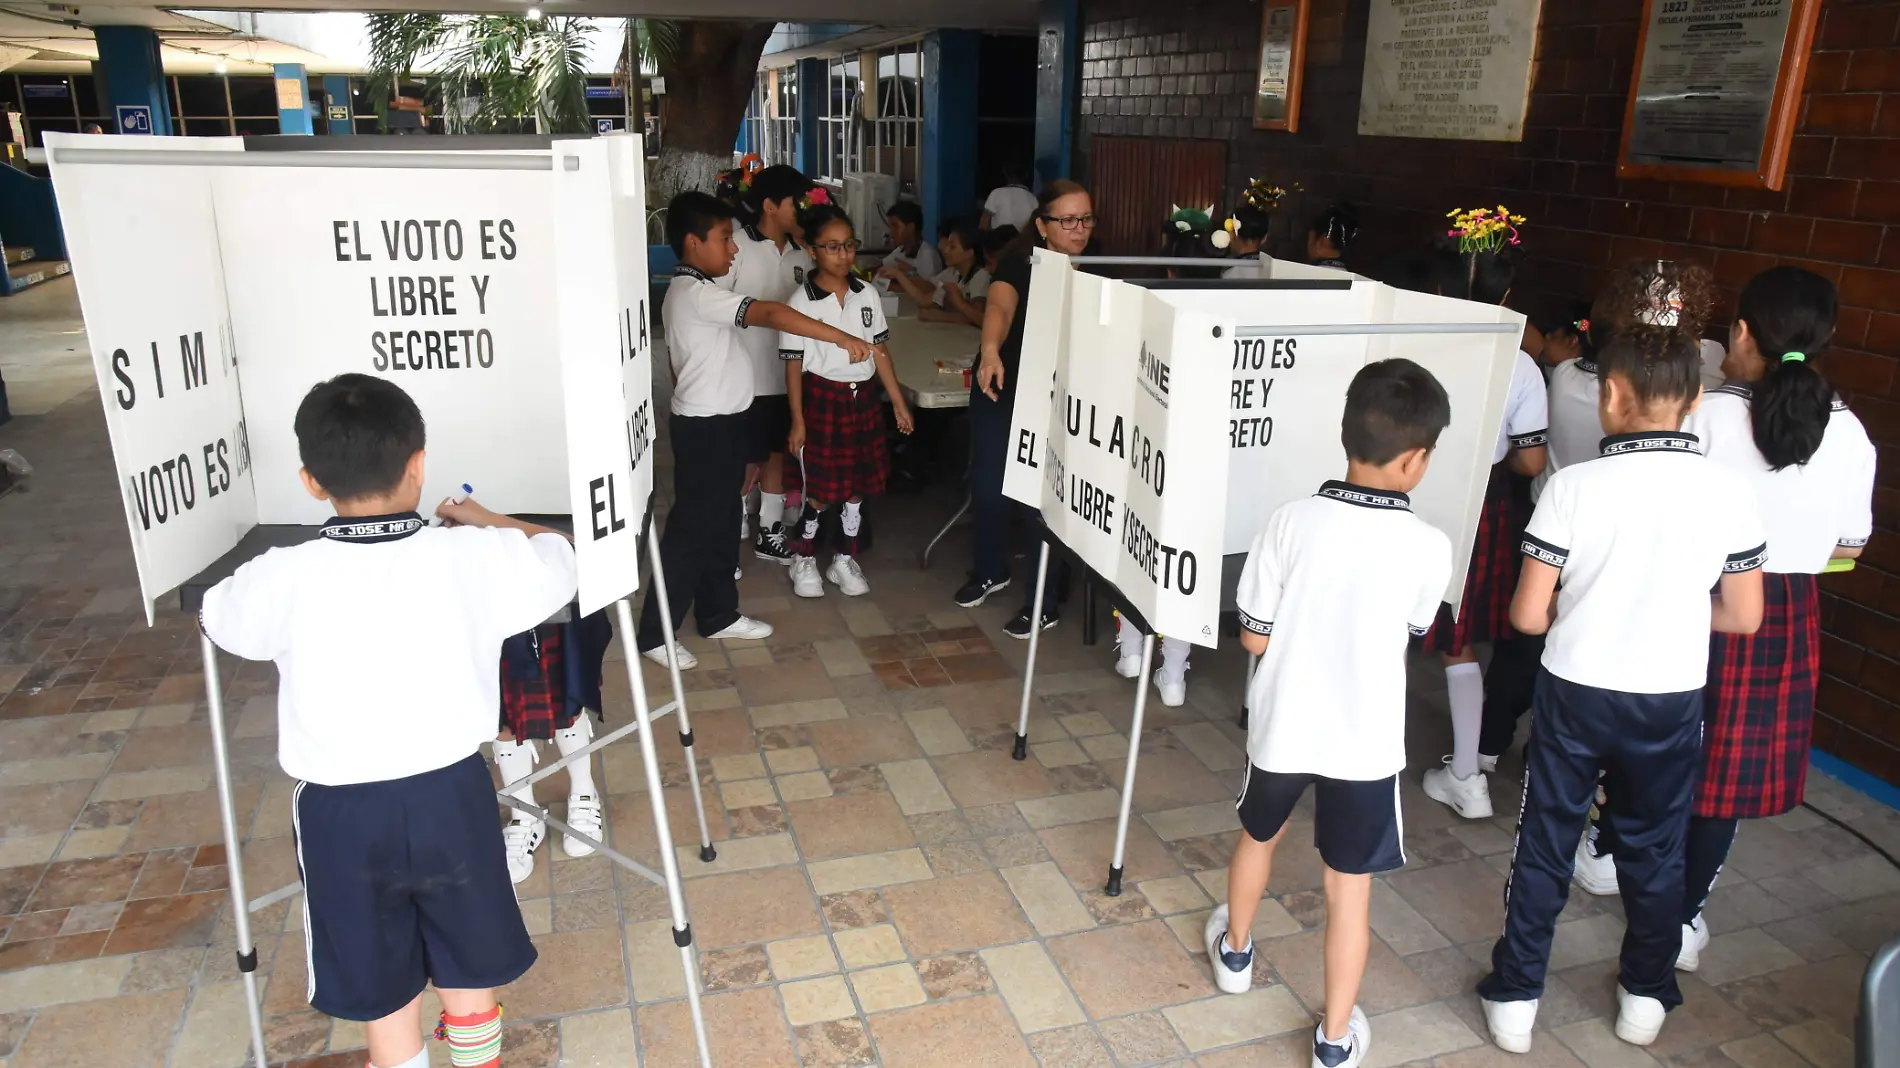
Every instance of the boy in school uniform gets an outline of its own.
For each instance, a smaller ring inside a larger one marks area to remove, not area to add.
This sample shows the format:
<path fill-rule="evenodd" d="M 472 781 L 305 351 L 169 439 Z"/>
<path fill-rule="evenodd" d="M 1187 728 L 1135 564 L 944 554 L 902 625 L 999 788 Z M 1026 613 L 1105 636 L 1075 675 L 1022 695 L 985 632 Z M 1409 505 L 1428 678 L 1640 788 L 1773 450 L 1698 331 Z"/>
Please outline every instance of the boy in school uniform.
<path fill-rule="evenodd" d="M 1616 803 L 1608 818 L 1621 843 L 1614 857 L 1628 922 L 1620 962 L 1617 1036 L 1639 1046 L 1654 1042 L 1668 1009 L 1682 1003 L 1673 968 L 1682 942 L 1678 914 L 1684 894 L 1683 850 L 1702 739 L 1703 699 L 1711 632 L 1749 634 L 1762 622 L 1766 540 L 1752 490 L 1743 478 L 1705 459 L 1699 439 L 1679 428 L 1700 397 L 1699 356 L 1694 338 L 1671 328 L 1623 330 L 1598 353 L 1603 437 L 1599 458 L 1559 470 L 1544 489 L 1523 540 L 1525 561 L 1512 608 L 1512 625 L 1524 634 L 1548 633 L 1533 703 L 1534 724 L 1526 752 L 1527 780 L 1507 896 L 1506 926 L 1492 953 L 1492 971 L 1478 986 L 1493 1041 L 1508 1052 L 1528 1052 L 1558 914 L 1566 902 L 1576 849 L 1600 776 Z"/>
<path fill-rule="evenodd" d="M 734 573 L 738 566 L 738 530 L 743 503 L 740 494 L 754 437 L 748 415 L 755 396 L 755 362 L 741 335 L 750 328 L 789 333 L 832 343 L 861 359 L 869 354 L 869 343 L 793 311 L 785 304 L 742 295 L 717 283 L 730 269 L 737 251 L 733 233 L 734 209 L 713 196 L 695 191 L 678 194 L 668 206 L 667 240 L 681 260 L 664 299 L 662 313 L 674 381 L 669 426 L 675 465 L 674 501 L 659 543 L 674 631 L 692 609 L 702 636 L 718 639 L 764 639 L 774 633 L 771 624 L 740 615 Z M 642 655 L 663 666 L 667 661 L 657 593 L 648 591 L 636 637 Z M 673 650 L 681 670 L 696 667 L 698 659 L 676 640 Z"/>
<path fill-rule="evenodd" d="M 886 222 L 894 249 L 881 261 L 878 276 L 895 279 L 898 275 L 913 275 L 923 279 L 932 279 L 942 272 L 944 265 L 937 249 L 924 239 L 923 223 L 924 219 L 921 207 L 913 201 L 898 201 L 887 211 Z"/>
<path fill-rule="evenodd" d="M 450 527 L 429 527 L 417 513 L 424 472 L 424 421 L 412 400 L 394 383 L 350 373 L 313 387 L 294 416 L 305 489 L 338 512 L 314 542 L 266 552 L 206 593 L 200 627 L 218 646 L 247 659 L 277 662 L 280 765 L 294 778 L 293 825 L 304 894 L 303 926 L 309 958 L 308 999 L 314 1008 L 333 1017 L 366 1022 L 371 1068 L 427 1068 L 420 1038 L 420 994 L 433 982 L 444 1006 L 442 1032 L 457 1066 L 498 1066 L 501 1016 L 493 990 L 522 976 L 536 960 L 510 881 L 492 782 L 478 748 L 494 737 L 500 697 L 499 657 L 504 639 L 539 625 L 576 595 L 575 552 L 562 534 L 492 513 L 472 500 L 446 501 L 435 511 Z M 400 619 L 403 638 L 392 643 L 385 624 Z"/>
<path fill-rule="evenodd" d="M 1431 374 L 1410 360 L 1391 359 L 1362 367 L 1349 386 L 1341 436 L 1348 460 L 1345 481 L 1327 481 L 1314 496 L 1278 508 L 1253 543 L 1237 592 L 1243 647 L 1261 658 L 1250 685 L 1249 764 L 1237 804 L 1242 827 L 1230 869 L 1228 899 L 1208 919 L 1203 933 L 1218 988 L 1241 993 L 1250 987 L 1254 947 L 1248 933 L 1268 882 L 1275 847 L 1297 802 L 1310 784 L 1315 789 L 1315 843 L 1325 864 L 1327 914 L 1324 1018 L 1313 1039 L 1313 1068 L 1358 1068 L 1370 1047 L 1369 1023 L 1355 1003 L 1368 958 L 1371 876 L 1404 864 L 1397 774 L 1403 770 L 1407 645 L 1431 625 L 1450 579 L 1450 539 L 1412 514 L 1407 494 L 1424 476 L 1439 435 L 1451 418 L 1447 394 Z"/>

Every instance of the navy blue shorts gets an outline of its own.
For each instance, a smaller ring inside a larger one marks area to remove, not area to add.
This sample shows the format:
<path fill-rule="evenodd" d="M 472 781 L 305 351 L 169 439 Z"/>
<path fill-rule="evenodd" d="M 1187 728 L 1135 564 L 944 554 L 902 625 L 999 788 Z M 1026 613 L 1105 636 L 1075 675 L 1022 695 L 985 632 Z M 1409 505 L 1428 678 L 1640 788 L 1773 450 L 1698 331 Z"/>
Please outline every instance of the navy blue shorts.
<path fill-rule="evenodd" d="M 1256 841 L 1268 841 L 1281 831 L 1309 784 L 1315 788 L 1314 843 L 1327 867 L 1344 874 L 1367 874 L 1395 870 L 1405 863 L 1397 776 L 1367 781 L 1333 779 L 1321 775 L 1269 772 L 1250 764 L 1236 806 L 1244 831 Z"/>
<path fill-rule="evenodd" d="M 479 753 L 446 767 L 401 779 L 334 787 L 300 781 L 293 794 L 293 826 L 303 884 L 309 1003 L 324 1014 L 355 1021 L 373 1021 L 405 1007 L 431 980 L 440 989 L 498 988 L 522 976 L 536 961 L 507 870 L 493 781 Z"/>

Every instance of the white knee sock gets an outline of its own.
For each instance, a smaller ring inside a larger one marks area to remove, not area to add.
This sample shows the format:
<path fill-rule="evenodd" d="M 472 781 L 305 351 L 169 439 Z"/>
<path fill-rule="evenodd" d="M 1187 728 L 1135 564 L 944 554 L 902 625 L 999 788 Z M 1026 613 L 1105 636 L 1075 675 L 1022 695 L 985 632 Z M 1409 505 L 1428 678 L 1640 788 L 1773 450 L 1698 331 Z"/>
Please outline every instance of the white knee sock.
<path fill-rule="evenodd" d="M 1161 641 L 1163 657 L 1161 672 L 1162 676 L 1171 682 L 1178 682 L 1183 678 L 1188 666 L 1190 644 L 1184 640 L 1164 636 Z"/>
<path fill-rule="evenodd" d="M 842 505 L 841 527 L 842 533 L 848 537 L 856 537 L 859 533 L 862 521 L 861 510 L 861 502 L 847 501 Z"/>
<path fill-rule="evenodd" d="M 538 761 L 538 750 L 532 740 L 509 741 L 496 741 L 492 745 L 495 761 L 504 785 L 518 780 L 532 773 L 535 765 Z M 535 803 L 533 783 L 506 791 L 518 800 Z M 534 822 L 534 817 L 514 809 L 511 816 L 515 821 Z"/>
<path fill-rule="evenodd" d="M 569 728 L 555 732 L 555 743 L 562 756 L 568 756 L 588 745 L 592 738 L 592 715 L 584 710 Z M 569 796 L 596 794 L 591 765 L 591 754 L 587 759 L 573 762 L 566 765 L 570 785 Z"/>
<path fill-rule="evenodd" d="M 386 1068 L 428 1068 L 429 1062 L 427 1050 L 426 1046 L 412 1057 L 396 1065 L 388 1066 Z M 371 1068 L 376 1068 L 373 1061 L 369 1061 Z"/>
<path fill-rule="evenodd" d="M 782 523 L 786 504 L 786 495 L 782 493 L 768 493 L 761 490 L 760 497 L 759 522 L 762 528 L 768 529 Z"/>
<path fill-rule="evenodd" d="M 1483 705 L 1483 680 L 1480 665 L 1472 662 L 1448 665 L 1445 669 L 1454 736 L 1452 773 L 1459 778 L 1468 778 L 1479 771 L 1478 751 Z"/>
<path fill-rule="evenodd" d="M 1118 627 L 1117 634 L 1118 654 L 1120 658 L 1140 657 L 1143 634 L 1126 617 L 1118 617 Z"/>

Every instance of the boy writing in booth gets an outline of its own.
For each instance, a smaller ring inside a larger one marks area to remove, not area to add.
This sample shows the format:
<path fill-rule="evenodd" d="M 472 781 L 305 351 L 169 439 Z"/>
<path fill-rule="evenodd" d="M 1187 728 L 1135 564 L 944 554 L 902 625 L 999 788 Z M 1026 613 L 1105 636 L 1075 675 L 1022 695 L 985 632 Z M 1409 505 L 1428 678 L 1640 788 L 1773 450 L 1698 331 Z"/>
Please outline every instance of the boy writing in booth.
<path fill-rule="evenodd" d="M 747 414 L 755 395 L 755 369 L 742 334 L 752 327 L 834 344 L 856 362 L 870 357 L 869 342 L 794 311 L 785 304 L 743 295 L 715 283 L 731 269 L 737 250 L 733 234 L 734 209 L 707 193 L 685 192 L 670 201 L 666 222 L 667 239 L 682 261 L 669 285 L 662 312 L 674 385 L 669 426 L 675 465 L 674 502 L 659 543 L 674 631 L 692 609 L 702 636 L 717 639 L 764 639 L 773 633 L 772 625 L 739 614 L 735 575 L 743 500 L 740 495 L 754 435 Z M 657 595 L 649 590 L 638 629 L 637 644 L 645 657 L 664 666 L 667 660 Z M 681 669 L 696 667 L 698 659 L 677 640 L 672 648 Z"/>
<path fill-rule="evenodd" d="M 501 684 L 496 666 L 504 639 L 541 624 L 578 592 L 574 550 L 563 534 L 493 513 L 472 500 L 444 501 L 435 511 L 450 527 L 429 527 L 417 513 L 424 477 L 425 422 L 411 398 L 390 381 L 349 373 L 313 387 L 294 416 L 304 487 L 338 512 L 314 542 L 269 550 L 206 593 L 200 627 L 217 645 L 238 656 L 278 664 L 279 764 L 294 778 L 293 825 L 303 887 L 310 1004 L 329 1016 L 365 1022 L 373 1068 L 423 1068 L 419 998 L 433 982 L 444 1006 L 441 1032 L 457 1068 L 499 1065 L 500 1013 L 493 990 L 522 976 L 536 960 L 509 878 L 493 783 L 478 748 L 494 737 Z M 391 642 L 391 621 L 400 621 L 402 640 Z"/>
<path fill-rule="evenodd" d="M 1309 785 L 1315 789 L 1314 842 L 1323 860 L 1326 902 L 1324 1017 L 1313 1038 L 1313 1068 L 1359 1068 L 1370 1046 L 1369 1023 L 1355 1003 L 1368 959 L 1371 876 L 1404 864 L 1397 774 L 1403 770 L 1407 645 L 1431 625 L 1450 578 L 1450 539 L 1411 513 L 1408 493 L 1421 481 L 1451 410 L 1446 392 L 1429 371 L 1406 359 L 1368 364 L 1355 375 L 1348 389 L 1341 436 L 1348 460 L 1345 481 L 1326 481 L 1314 496 L 1279 507 L 1253 542 L 1237 591 L 1243 647 L 1261 658 L 1250 684 L 1249 764 L 1237 805 L 1242 828 L 1230 868 L 1227 902 L 1212 913 L 1203 931 L 1217 987 L 1239 994 L 1251 986 L 1254 949 L 1249 932 L 1269 881 L 1274 852 L 1294 808 Z"/>

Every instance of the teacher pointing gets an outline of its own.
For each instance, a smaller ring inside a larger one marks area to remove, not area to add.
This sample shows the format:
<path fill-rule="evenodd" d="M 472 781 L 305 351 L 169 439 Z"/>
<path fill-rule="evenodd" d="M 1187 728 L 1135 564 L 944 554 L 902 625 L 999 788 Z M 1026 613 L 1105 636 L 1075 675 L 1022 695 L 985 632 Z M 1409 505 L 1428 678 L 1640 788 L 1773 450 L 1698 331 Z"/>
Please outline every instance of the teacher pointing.
<path fill-rule="evenodd" d="M 1096 223 L 1089 191 L 1075 182 L 1055 179 L 1039 194 L 1032 228 L 1003 254 L 987 296 L 980 352 L 970 399 L 971 460 L 968 474 L 975 524 L 972 570 L 968 582 L 955 594 L 958 605 L 973 608 L 1010 583 L 1006 541 L 1011 511 L 1019 509 L 1028 523 L 1040 526 L 1041 518 L 1032 508 L 1005 500 L 1003 489 L 1011 420 L 1029 302 L 1031 250 L 1040 246 L 1071 257 L 1082 255 L 1091 241 Z M 1067 562 L 1059 556 L 1052 556 L 1038 625 L 1044 630 L 1057 623 L 1056 591 L 1067 583 Z M 1025 587 L 1022 611 L 1004 627 L 1007 634 L 1020 639 L 1031 634 L 1034 579 Z"/>

